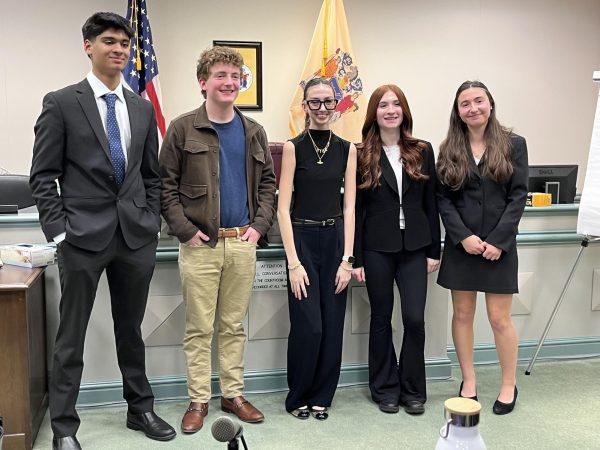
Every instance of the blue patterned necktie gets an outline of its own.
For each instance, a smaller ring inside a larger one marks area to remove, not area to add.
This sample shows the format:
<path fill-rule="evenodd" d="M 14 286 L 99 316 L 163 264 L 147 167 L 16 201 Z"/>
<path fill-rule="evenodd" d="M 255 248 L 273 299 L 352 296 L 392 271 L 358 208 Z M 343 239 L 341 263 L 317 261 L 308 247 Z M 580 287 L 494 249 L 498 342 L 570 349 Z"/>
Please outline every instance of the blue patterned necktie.
<path fill-rule="evenodd" d="M 112 93 L 103 95 L 107 105 L 107 120 L 106 124 L 108 141 L 110 150 L 110 155 L 115 177 L 116 184 L 120 188 L 123 182 L 125 174 L 125 159 L 121 141 L 120 131 L 115 112 L 115 104 L 117 99 L 117 95 Z"/>

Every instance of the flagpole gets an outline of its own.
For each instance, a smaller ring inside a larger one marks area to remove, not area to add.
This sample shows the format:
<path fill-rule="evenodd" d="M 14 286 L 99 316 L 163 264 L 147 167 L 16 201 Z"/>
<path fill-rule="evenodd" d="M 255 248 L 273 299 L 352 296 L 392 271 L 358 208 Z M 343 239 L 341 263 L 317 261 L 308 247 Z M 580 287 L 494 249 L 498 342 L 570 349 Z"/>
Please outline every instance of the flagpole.
<path fill-rule="evenodd" d="M 325 76 L 326 72 L 325 66 L 328 55 L 328 35 L 329 13 L 329 0 L 325 0 L 325 9 L 324 32 L 324 43 L 322 60 L 321 69 L 321 77 Z"/>

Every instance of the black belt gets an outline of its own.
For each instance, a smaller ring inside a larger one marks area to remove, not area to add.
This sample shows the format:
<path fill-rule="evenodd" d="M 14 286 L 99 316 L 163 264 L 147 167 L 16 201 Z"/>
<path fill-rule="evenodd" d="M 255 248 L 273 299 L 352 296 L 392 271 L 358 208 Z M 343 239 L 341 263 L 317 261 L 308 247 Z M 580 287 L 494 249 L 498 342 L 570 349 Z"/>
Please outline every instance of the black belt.
<path fill-rule="evenodd" d="M 291 221 L 293 225 L 311 226 L 315 226 L 322 227 L 331 226 L 335 225 L 336 221 L 341 220 L 341 217 L 334 218 L 330 218 L 322 220 L 316 220 L 304 219 L 292 218 Z"/>

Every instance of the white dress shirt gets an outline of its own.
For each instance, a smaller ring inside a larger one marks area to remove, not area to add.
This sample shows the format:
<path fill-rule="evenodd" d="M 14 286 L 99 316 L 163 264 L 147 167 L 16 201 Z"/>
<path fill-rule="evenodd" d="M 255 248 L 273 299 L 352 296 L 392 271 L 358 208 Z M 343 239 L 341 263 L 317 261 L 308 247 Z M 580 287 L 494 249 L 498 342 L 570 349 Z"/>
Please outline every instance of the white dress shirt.
<path fill-rule="evenodd" d="M 99 111 L 105 133 L 107 128 L 107 107 L 105 99 L 101 97 L 108 93 L 113 93 L 117 95 L 117 100 L 115 104 L 115 111 L 121 137 L 121 144 L 124 151 L 125 163 L 127 169 L 128 158 L 131 142 L 131 130 L 128 112 L 123 92 L 123 86 L 121 82 L 113 92 L 90 71 L 86 77 L 93 91 Z"/>
<path fill-rule="evenodd" d="M 400 147 L 397 145 L 393 145 L 391 146 L 383 146 L 383 148 L 395 174 L 397 180 L 400 205 L 399 220 L 399 225 L 400 229 L 405 229 L 405 219 L 402 207 L 402 167 Z"/>

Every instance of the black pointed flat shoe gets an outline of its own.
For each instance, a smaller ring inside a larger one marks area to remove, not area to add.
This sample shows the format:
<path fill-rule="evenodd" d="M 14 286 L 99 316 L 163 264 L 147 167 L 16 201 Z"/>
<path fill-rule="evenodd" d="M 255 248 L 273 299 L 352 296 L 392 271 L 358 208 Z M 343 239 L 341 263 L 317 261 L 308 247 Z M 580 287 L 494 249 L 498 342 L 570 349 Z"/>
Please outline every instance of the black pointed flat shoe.
<path fill-rule="evenodd" d="M 310 412 L 307 406 L 303 406 L 303 407 L 295 409 L 288 412 L 293 416 L 297 418 L 297 419 L 304 420 L 308 419 L 310 416 Z"/>
<path fill-rule="evenodd" d="M 514 394 L 513 401 L 509 403 L 504 403 L 498 400 L 496 400 L 493 406 L 493 413 L 497 415 L 504 415 L 512 412 L 515 406 L 518 394 L 518 390 L 516 385 L 514 389 Z"/>
<path fill-rule="evenodd" d="M 310 414 L 316 419 L 322 421 L 326 420 L 328 417 L 328 408 L 325 407 L 321 409 L 316 409 L 314 406 L 310 408 Z"/>
<path fill-rule="evenodd" d="M 458 396 L 462 398 L 467 398 L 473 400 L 478 401 L 477 393 L 475 396 L 470 397 L 466 397 L 462 395 L 462 390 L 464 381 L 461 381 L 461 384 L 460 384 Z"/>

